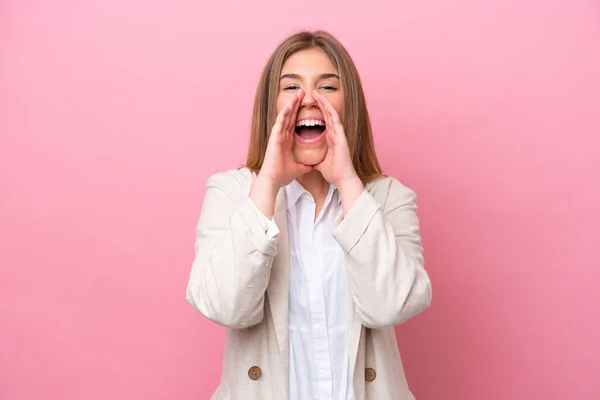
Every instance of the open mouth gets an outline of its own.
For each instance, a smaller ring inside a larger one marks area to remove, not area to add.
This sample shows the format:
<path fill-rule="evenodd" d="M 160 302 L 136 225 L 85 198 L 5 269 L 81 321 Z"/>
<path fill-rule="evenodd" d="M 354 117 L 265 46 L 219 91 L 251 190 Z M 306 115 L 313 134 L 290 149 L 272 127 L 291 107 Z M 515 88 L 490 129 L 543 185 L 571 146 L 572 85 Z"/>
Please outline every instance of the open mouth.
<path fill-rule="evenodd" d="M 301 139 L 311 141 L 309 140 L 317 139 L 324 132 L 326 127 L 324 121 L 316 119 L 305 119 L 297 121 L 295 129 L 296 133 Z"/>

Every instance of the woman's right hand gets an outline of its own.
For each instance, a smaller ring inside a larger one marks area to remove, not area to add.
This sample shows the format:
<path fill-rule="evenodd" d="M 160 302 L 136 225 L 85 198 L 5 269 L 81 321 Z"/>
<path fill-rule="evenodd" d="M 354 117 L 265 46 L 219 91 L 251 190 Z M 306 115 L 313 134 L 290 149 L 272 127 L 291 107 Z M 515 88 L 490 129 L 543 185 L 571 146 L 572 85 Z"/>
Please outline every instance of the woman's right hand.
<path fill-rule="evenodd" d="M 296 119 L 304 94 L 303 90 L 298 90 L 288 105 L 281 110 L 272 129 L 259 176 L 268 180 L 274 184 L 278 189 L 288 184 L 301 175 L 311 170 L 311 167 L 297 162 L 293 155 L 293 149 Z"/>
<path fill-rule="evenodd" d="M 303 91 L 299 90 L 289 103 L 279 113 L 270 135 L 262 166 L 252 186 L 250 197 L 258 208 L 270 219 L 273 214 L 275 196 L 281 187 L 285 186 L 301 175 L 311 171 L 312 167 L 297 162 L 294 157 L 293 151 L 295 128 L 298 111 L 304 95 Z"/>

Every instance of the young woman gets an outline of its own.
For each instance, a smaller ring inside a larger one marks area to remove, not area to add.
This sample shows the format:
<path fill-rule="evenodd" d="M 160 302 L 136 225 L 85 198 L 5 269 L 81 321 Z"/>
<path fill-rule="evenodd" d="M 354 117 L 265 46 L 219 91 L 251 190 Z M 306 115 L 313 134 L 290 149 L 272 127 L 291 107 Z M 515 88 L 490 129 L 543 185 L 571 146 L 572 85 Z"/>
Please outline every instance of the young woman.
<path fill-rule="evenodd" d="M 227 328 L 221 383 L 212 398 L 234 400 L 350 400 L 406 400 L 414 398 L 406 381 L 393 328 L 428 307 L 431 300 L 431 286 L 424 264 L 415 193 L 397 180 L 383 175 L 376 156 L 366 104 L 358 73 L 346 49 L 331 34 L 320 32 L 301 32 L 286 39 L 275 50 L 262 73 L 255 100 L 247 164 L 244 168 L 218 173 L 209 178 L 197 230 L 194 260 L 187 289 L 187 300 L 205 317 Z"/>

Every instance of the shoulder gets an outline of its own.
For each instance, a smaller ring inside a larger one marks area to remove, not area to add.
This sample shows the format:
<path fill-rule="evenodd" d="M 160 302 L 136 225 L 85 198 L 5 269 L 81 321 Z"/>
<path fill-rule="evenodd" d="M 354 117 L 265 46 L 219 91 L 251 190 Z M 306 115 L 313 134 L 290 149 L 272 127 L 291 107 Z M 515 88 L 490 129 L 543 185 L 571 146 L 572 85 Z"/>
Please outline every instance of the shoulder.
<path fill-rule="evenodd" d="M 370 182 L 366 185 L 366 189 L 375 199 L 381 206 L 385 208 L 398 206 L 399 204 L 416 203 L 417 197 L 415 192 L 396 178 L 391 176 L 383 176 Z"/>
<path fill-rule="evenodd" d="M 238 169 L 231 169 L 215 173 L 210 176 L 207 181 L 206 188 L 207 190 L 214 189 L 220 190 L 233 197 L 240 196 L 249 191 L 252 183 L 255 177 L 255 173 L 247 168 L 243 167 Z"/>

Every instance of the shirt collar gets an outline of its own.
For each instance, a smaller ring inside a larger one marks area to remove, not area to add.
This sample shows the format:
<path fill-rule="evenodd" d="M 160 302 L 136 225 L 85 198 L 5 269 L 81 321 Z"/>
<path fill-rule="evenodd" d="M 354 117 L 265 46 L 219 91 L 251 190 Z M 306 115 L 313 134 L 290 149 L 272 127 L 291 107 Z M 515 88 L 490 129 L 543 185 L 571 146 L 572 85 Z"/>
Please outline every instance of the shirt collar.
<path fill-rule="evenodd" d="M 297 180 L 293 180 L 292 182 L 285 187 L 286 201 L 286 206 L 288 210 L 294 206 L 298 201 L 303 194 L 310 194 Z M 334 199 L 336 200 L 338 205 L 341 204 L 341 198 L 338 189 L 332 184 L 330 184 L 329 190 L 325 204 L 328 204 L 329 198 L 335 195 Z"/>

